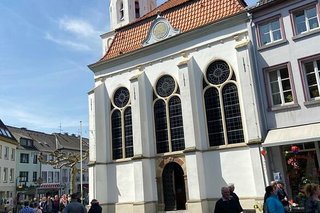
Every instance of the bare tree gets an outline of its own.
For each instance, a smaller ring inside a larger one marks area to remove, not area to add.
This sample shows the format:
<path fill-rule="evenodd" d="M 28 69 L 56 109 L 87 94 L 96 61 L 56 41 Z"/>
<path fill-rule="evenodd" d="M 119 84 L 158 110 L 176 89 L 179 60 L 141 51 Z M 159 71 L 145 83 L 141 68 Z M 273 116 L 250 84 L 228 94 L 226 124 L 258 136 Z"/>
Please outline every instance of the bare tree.
<path fill-rule="evenodd" d="M 51 151 L 50 156 L 52 156 L 51 160 L 46 160 L 42 154 L 41 152 L 38 158 L 41 163 L 52 165 L 55 168 L 69 167 L 71 170 L 71 184 L 70 189 L 72 193 L 76 193 L 76 176 L 80 171 L 81 170 L 77 168 L 77 163 L 81 162 L 81 157 L 80 153 L 69 152 L 69 153 L 61 151 L 62 150 L 56 150 L 52 152 Z M 89 151 L 87 150 L 88 151 L 83 151 L 82 160 L 83 161 L 87 159 L 89 155 Z"/>

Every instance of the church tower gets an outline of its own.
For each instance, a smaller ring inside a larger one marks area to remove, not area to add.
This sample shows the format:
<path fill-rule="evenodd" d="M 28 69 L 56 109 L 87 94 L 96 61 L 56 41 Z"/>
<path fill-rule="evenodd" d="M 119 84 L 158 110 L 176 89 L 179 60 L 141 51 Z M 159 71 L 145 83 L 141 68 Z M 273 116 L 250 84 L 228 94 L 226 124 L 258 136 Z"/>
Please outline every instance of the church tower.
<path fill-rule="evenodd" d="M 110 25 L 111 31 L 128 24 L 136 20 L 147 13 L 154 9 L 156 6 L 156 0 L 110 0 L 109 13 L 110 11 Z"/>

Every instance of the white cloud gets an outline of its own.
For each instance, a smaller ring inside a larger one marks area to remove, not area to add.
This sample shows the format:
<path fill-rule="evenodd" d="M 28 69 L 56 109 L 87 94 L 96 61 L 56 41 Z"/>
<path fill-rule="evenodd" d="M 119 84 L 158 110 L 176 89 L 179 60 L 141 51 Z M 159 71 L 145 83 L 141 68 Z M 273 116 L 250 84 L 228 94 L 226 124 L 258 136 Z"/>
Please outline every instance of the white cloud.
<path fill-rule="evenodd" d="M 99 35 L 99 32 L 95 31 L 92 25 L 89 24 L 89 23 L 82 20 L 69 18 L 63 18 L 59 20 L 59 27 L 63 30 L 74 34 L 81 37 L 90 37 Z"/>
<path fill-rule="evenodd" d="M 46 39 L 62 46 L 65 46 L 71 48 L 75 50 L 82 51 L 88 51 L 92 50 L 89 46 L 83 43 L 73 41 L 65 39 L 61 39 L 53 37 L 50 33 L 46 33 L 45 38 Z"/>

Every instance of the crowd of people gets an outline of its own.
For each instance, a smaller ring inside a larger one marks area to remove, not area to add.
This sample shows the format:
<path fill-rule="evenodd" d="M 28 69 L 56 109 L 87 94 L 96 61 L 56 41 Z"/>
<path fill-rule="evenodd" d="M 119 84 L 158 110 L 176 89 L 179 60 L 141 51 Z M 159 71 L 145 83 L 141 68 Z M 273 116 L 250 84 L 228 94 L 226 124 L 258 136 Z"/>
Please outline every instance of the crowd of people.
<path fill-rule="evenodd" d="M 56 194 L 53 198 L 49 193 L 38 202 L 35 200 L 31 202 L 29 201 L 24 201 L 23 206 L 17 206 L 17 211 L 15 212 L 22 213 L 87 213 L 87 209 L 85 207 L 81 202 L 80 195 L 79 193 L 75 193 L 70 196 L 68 196 L 65 194 L 60 197 Z M 102 208 L 99 204 L 99 202 L 95 199 L 94 198 L 91 202 L 91 206 L 88 212 L 89 213 L 100 213 L 102 212 Z"/>
<path fill-rule="evenodd" d="M 265 192 L 263 208 L 263 213 L 283 213 L 291 211 L 290 207 L 287 194 L 284 188 L 283 182 L 279 181 L 272 181 L 270 185 L 265 188 Z M 239 198 L 234 191 L 234 184 L 230 184 L 221 188 L 222 197 L 217 201 L 215 206 L 214 213 L 237 213 L 244 212 L 239 201 Z M 320 213 L 320 188 L 319 184 L 310 183 L 305 185 L 304 191 L 306 198 L 304 205 L 304 213 Z"/>
<path fill-rule="evenodd" d="M 284 189 L 284 184 L 280 181 L 276 182 L 271 182 L 271 185 L 267 186 L 265 190 L 266 192 L 264 198 L 264 213 L 282 213 L 289 212 L 290 210 L 287 194 Z M 306 196 L 306 199 L 304 205 L 304 212 L 307 213 L 320 213 L 320 202 L 319 198 L 320 194 L 320 188 L 319 184 L 318 184 L 309 183 L 305 185 L 304 190 L 303 190 Z"/>

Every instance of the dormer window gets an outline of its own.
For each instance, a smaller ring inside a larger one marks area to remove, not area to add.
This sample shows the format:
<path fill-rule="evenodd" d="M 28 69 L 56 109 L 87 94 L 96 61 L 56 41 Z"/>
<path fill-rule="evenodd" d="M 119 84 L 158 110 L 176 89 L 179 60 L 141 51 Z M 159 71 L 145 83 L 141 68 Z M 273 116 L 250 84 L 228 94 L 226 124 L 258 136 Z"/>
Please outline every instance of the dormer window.
<path fill-rule="evenodd" d="M 140 11 L 139 2 L 137 1 L 135 1 L 135 17 L 138 18 L 140 17 Z"/>
<path fill-rule="evenodd" d="M 124 20 L 124 6 L 122 1 L 120 4 L 119 15 L 120 13 L 120 20 Z"/>
<path fill-rule="evenodd" d="M 34 144 L 32 139 L 22 138 L 20 138 L 20 145 L 30 147 L 34 147 Z"/>

